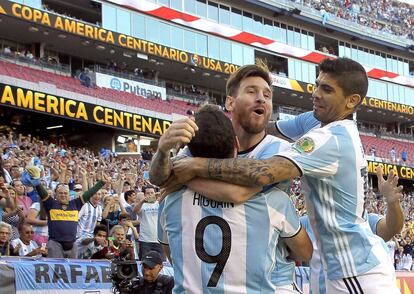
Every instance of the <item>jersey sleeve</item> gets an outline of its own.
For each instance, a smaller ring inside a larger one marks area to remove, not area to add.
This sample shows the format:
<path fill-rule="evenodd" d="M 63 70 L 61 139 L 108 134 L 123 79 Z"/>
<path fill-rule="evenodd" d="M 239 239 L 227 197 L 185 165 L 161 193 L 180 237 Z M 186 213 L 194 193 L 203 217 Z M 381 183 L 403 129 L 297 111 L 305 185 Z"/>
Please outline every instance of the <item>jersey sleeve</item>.
<path fill-rule="evenodd" d="M 337 172 L 339 159 L 341 156 L 337 138 L 326 128 L 318 128 L 311 131 L 294 143 L 288 151 L 281 152 L 278 155 L 286 158 L 292 161 L 296 165 L 303 175 L 306 175 L 316 177 L 321 177 L 332 176 Z"/>
<path fill-rule="evenodd" d="M 185 148 L 180 149 L 180 150 L 177 155 L 178 156 L 180 156 L 193 157 L 188 147 L 188 146 L 183 147 Z"/>
<path fill-rule="evenodd" d="M 320 122 L 315 118 L 312 111 L 310 111 L 301 114 L 292 119 L 286 120 L 280 120 L 276 122 L 276 127 L 281 134 L 287 138 L 296 141 L 307 133 L 314 128 L 320 126 Z"/>
<path fill-rule="evenodd" d="M 295 208 L 292 202 L 287 194 L 276 188 L 275 188 L 265 194 L 266 195 L 269 208 L 270 220 L 273 227 L 280 232 L 280 237 L 288 238 L 296 235 L 299 231 L 301 227 L 300 221 Z"/>
<path fill-rule="evenodd" d="M 373 213 L 369 213 L 368 216 L 368 222 L 371 229 L 374 234 L 377 234 L 377 225 L 382 218 L 383 220 L 383 217 L 377 214 Z"/>
<path fill-rule="evenodd" d="M 165 228 L 166 221 L 165 220 L 165 212 L 164 210 L 166 199 L 159 204 L 158 213 L 158 220 L 157 224 L 158 226 L 157 231 L 157 235 L 158 241 L 162 244 L 169 244 L 167 234 Z"/>

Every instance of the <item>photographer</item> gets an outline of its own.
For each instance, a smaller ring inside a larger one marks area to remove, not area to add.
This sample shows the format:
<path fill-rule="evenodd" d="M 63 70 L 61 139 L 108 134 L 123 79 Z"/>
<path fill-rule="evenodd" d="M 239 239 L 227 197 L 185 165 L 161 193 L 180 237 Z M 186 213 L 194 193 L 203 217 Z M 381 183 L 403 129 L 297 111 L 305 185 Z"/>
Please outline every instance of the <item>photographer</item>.
<path fill-rule="evenodd" d="M 165 275 L 159 274 L 163 267 L 162 258 L 160 254 L 156 251 L 150 251 L 145 255 L 143 256 L 142 263 L 142 271 L 143 279 L 139 282 L 139 286 L 135 288 L 136 290 L 132 293 L 144 294 L 148 294 L 152 293 L 157 294 L 166 294 L 171 293 L 174 286 L 174 281 L 173 277 Z"/>

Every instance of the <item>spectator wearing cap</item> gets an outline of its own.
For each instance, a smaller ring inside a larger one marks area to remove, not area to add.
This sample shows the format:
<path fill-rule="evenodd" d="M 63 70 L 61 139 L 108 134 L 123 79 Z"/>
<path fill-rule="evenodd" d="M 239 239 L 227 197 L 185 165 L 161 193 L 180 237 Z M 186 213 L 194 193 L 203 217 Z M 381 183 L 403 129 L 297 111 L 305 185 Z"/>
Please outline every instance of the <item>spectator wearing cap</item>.
<path fill-rule="evenodd" d="M 148 251 L 155 251 L 159 252 L 161 256 L 165 259 L 162 247 L 158 241 L 157 234 L 158 212 L 159 208 L 159 204 L 157 200 L 156 201 L 155 188 L 152 186 L 146 186 L 143 190 L 144 194 L 144 198 L 138 201 L 135 206 L 133 211 L 138 214 L 140 222 L 139 249 L 140 260 Z"/>
<path fill-rule="evenodd" d="M 174 286 L 174 281 L 173 277 L 165 275 L 160 274 L 163 267 L 163 259 L 159 252 L 155 251 L 149 251 L 142 257 L 142 267 L 141 269 L 144 281 L 138 289 L 142 291 L 138 293 L 165 293 L 163 294 L 171 293 Z"/>

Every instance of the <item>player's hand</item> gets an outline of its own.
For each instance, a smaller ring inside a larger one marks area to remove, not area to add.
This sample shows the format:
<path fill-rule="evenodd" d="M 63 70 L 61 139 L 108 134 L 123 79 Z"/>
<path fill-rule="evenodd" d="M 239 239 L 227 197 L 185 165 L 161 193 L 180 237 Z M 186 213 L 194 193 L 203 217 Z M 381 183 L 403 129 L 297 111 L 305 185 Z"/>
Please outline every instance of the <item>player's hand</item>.
<path fill-rule="evenodd" d="M 383 174 L 382 168 L 378 166 L 376 169 L 376 173 L 378 178 L 378 182 L 379 192 L 385 197 L 387 204 L 391 204 L 396 202 L 400 200 L 403 196 L 402 192 L 403 188 L 403 186 L 402 185 L 398 186 L 398 179 L 399 181 L 398 175 L 395 174 L 394 170 L 391 170 L 387 178 L 387 180 L 384 179 Z"/>
<path fill-rule="evenodd" d="M 181 156 L 179 156 L 172 159 L 173 169 L 173 173 L 171 177 L 170 175 L 171 180 L 169 179 L 165 185 L 164 184 L 163 188 L 171 181 L 175 183 L 175 185 L 182 184 L 183 184 L 189 181 L 195 177 L 196 175 L 194 167 L 195 165 L 195 159 L 190 157 Z"/>
<path fill-rule="evenodd" d="M 161 152 L 165 152 L 165 153 L 174 148 L 178 148 L 181 146 L 188 144 L 195 135 L 195 132 L 199 130 L 197 126 L 192 118 L 186 118 L 184 119 L 178 120 L 172 123 L 163 135 L 159 140 L 158 148 Z"/>

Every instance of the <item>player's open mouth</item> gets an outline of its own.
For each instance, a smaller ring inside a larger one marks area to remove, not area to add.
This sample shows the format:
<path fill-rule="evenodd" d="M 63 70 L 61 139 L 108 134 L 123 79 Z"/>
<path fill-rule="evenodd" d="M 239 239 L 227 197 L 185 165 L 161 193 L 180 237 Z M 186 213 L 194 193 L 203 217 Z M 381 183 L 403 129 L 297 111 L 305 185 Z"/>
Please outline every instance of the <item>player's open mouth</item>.
<path fill-rule="evenodd" d="M 255 109 L 254 112 L 259 115 L 263 115 L 265 113 L 264 109 Z"/>

